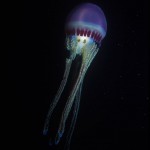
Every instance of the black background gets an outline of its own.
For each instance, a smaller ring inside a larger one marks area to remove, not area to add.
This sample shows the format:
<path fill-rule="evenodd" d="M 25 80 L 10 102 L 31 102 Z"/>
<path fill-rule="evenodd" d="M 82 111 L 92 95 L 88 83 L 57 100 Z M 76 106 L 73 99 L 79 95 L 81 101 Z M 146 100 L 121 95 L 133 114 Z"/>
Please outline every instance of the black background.
<path fill-rule="evenodd" d="M 147 31 L 148 27 L 147 22 L 148 14 L 146 1 L 142 1 L 134 0 L 130 1 L 110 0 L 92 0 L 87 2 L 92 2 L 100 6 L 106 15 L 108 25 L 108 29 L 106 37 L 103 41 L 100 52 L 96 56 L 87 72 L 84 82 L 81 101 L 80 109 L 76 126 L 71 145 L 71 150 L 76 150 L 80 149 L 87 150 L 104 150 L 117 149 L 121 150 L 138 149 L 147 150 L 148 142 L 148 105 L 150 100 L 148 93 L 148 58 Z M 8 53 L 8 78 L 7 93 L 8 103 L 6 111 L 6 119 L 9 121 L 7 129 L 9 134 L 6 139 L 12 148 L 19 149 L 49 150 L 54 149 L 63 149 L 65 137 L 57 147 L 49 147 L 48 142 L 49 136 L 44 137 L 42 133 L 45 117 L 47 113 L 49 105 L 56 93 L 62 78 L 65 65 L 66 54 L 64 41 L 65 37 L 64 30 L 65 20 L 70 11 L 78 4 L 85 1 L 77 0 L 47 1 L 29 1 L 25 1 L 9 3 L 10 8 L 8 8 L 9 15 L 8 20 L 9 24 L 8 44 L 9 48 Z"/>

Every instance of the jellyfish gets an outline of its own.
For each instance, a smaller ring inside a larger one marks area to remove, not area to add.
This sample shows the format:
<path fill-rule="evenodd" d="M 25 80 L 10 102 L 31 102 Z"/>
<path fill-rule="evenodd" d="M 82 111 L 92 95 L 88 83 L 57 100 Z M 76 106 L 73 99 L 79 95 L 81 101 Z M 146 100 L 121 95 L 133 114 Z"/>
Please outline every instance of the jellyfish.
<path fill-rule="evenodd" d="M 82 3 L 73 9 L 66 19 L 65 29 L 66 37 L 66 48 L 69 53 L 69 57 L 67 59 L 66 57 L 66 62 L 64 74 L 59 88 L 54 99 L 50 105 L 50 107 L 45 121 L 43 133 L 45 135 L 47 134 L 49 127 L 50 119 L 55 108 L 60 99 L 66 85 L 68 78 L 71 66 L 76 57 L 80 56 L 81 57 L 81 61 L 80 66 L 78 70 L 77 77 L 73 80 L 75 80 L 68 97 L 61 117 L 59 126 L 55 138 L 55 144 L 58 144 L 63 135 L 65 130 L 66 122 L 71 111 L 72 110 L 73 112 L 69 130 L 66 138 L 66 149 L 69 149 L 71 139 L 76 122 L 80 103 L 80 101 L 82 86 L 85 75 L 91 63 L 98 52 L 102 42 L 106 34 L 107 28 L 107 24 L 105 16 L 101 8 L 98 6 L 94 4 L 90 3 Z"/>

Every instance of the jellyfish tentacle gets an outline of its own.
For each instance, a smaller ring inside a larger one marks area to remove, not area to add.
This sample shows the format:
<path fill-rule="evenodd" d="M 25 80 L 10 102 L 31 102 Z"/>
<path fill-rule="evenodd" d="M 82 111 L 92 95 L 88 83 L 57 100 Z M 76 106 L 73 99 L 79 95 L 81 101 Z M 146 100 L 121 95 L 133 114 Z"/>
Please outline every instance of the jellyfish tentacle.
<path fill-rule="evenodd" d="M 49 126 L 49 122 L 54 109 L 58 102 L 63 91 L 67 81 L 71 66 L 72 62 L 72 59 L 66 59 L 66 63 L 65 70 L 62 81 L 61 82 L 60 86 L 54 99 L 50 106 L 47 116 L 45 122 L 43 132 L 44 135 L 46 135 L 48 131 Z"/>
<path fill-rule="evenodd" d="M 62 115 L 58 131 L 56 135 L 55 142 L 55 144 L 58 144 L 64 132 L 65 128 L 65 124 L 72 107 L 76 94 L 83 79 L 87 70 L 93 59 L 97 53 L 98 52 L 98 48 L 96 44 L 94 44 L 96 43 L 92 44 L 90 49 L 87 48 L 87 46 L 83 48 L 83 52 L 82 56 L 83 58 L 79 73 L 78 77 L 76 81 L 72 91 L 67 101 L 63 112 Z"/>
<path fill-rule="evenodd" d="M 62 136 L 64 132 L 65 126 L 66 121 L 68 117 L 70 111 L 76 95 L 76 93 L 79 88 L 79 86 L 85 73 L 84 68 L 85 68 L 84 65 L 82 65 L 80 71 L 79 75 L 72 91 L 67 101 L 63 112 L 62 115 L 58 131 L 56 135 L 55 142 L 55 144 L 58 144 L 60 140 L 60 139 Z"/>
<path fill-rule="evenodd" d="M 72 137 L 76 122 L 79 109 L 80 103 L 81 91 L 82 89 L 83 79 L 78 90 L 75 98 L 75 102 L 74 106 L 73 115 L 70 127 L 70 129 L 69 129 L 66 141 L 65 149 L 68 150 L 69 150 L 70 146 L 71 138 Z"/>
<path fill-rule="evenodd" d="M 81 82 L 80 86 L 76 94 L 74 107 L 73 116 L 71 123 L 70 129 L 69 129 L 66 141 L 65 149 L 68 150 L 69 150 L 71 141 L 71 138 L 74 131 L 74 129 L 76 122 L 79 109 L 80 104 L 80 100 L 82 88 L 83 82 L 84 76 Z M 93 59 L 97 53 L 99 49 L 98 47 L 97 50 L 96 48 L 93 52 L 93 56 L 92 54 L 90 58 L 89 57 L 89 62 L 87 66 L 87 70 L 88 68 L 91 63 Z M 91 50 L 93 50 L 95 45 L 92 45 L 92 46 Z"/>

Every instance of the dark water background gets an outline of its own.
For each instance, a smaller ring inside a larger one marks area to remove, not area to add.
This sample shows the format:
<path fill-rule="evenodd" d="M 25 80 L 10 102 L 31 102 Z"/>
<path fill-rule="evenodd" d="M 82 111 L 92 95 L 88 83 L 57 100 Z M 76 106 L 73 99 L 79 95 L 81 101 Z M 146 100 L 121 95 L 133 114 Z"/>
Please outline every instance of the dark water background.
<path fill-rule="evenodd" d="M 147 42 L 148 35 L 147 31 L 148 27 L 148 11 L 147 2 L 135 0 L 130 1 L 110 0 L 88 0 L 95 3 L 101 7 L 106 16 L 108 24 L 108 31 L 106 37 L 103 42 L 100 51 L 95 58 L 90 67 L 87 73 L 84 81 L 80 108 L 77 122 L 71 145 L 71 150 L 108 150 L 115 149 L 124 150 L 135 149 L 148 150 L 148 106 L 150 101 L 148 93 L 148 46 Z M 11 147 L 16 149 L 51 150 L 63 149 L 65 139 L 64 138 L 58 147 L 49 147 L 48 142 L 48 137 L 44 137 L 42 133 L 45 117 L 47 113 L 49 105 L 56 93 L 62 78 L 65 65 L 65 60 L 66 54 L 64 42 L 65 37 L 64 32 L 64 28 L 65 20 L 70 11 L 78 4 L 85 1 L 76 0 L 47 1 L 27 1 L 11 2 L 8 8 L 9 15 L 8 20 L 9 24 L 8 44 L 9 48 L 8 53 L 8 69 L 7 100 L 7 108 L 4 113 L 10 120 L 7 127 L 8 135 L 6 139 Z M 54 126 L 57 126 L 60 118 L 56 116 L 52 118 L 55 122 Z M 62 109 L 56 108 L 56 114 Z"/>

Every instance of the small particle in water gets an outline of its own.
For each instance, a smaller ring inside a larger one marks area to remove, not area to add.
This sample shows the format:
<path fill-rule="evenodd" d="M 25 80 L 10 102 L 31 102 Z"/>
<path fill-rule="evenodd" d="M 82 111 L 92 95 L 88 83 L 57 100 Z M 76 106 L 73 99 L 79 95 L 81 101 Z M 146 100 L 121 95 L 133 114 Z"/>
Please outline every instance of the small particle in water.
<path fill-rule="evenodd" d="M 119 97 L 122 99 L 120 100 L 124 100 L 124 97 L 123 96 Z"/>
<path fill-rule="evenodd" d="M 118 77 L 123 78 L 123 76 L 121 75 Z"/>
<path fill-rule="evenodd" d="M 140 75 L 141 77 L 141 73 L 137 73 L 138 78 Z"/>

